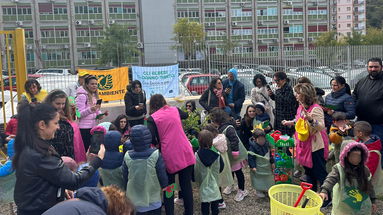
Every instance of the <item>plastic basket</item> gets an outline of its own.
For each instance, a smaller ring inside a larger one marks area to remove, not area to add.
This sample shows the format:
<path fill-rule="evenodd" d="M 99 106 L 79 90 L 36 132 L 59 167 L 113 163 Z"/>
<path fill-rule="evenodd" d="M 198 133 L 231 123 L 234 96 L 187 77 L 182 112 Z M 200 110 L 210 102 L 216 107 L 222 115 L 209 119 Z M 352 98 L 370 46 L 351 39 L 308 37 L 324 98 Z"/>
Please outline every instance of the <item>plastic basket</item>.
<path fill-rule="evenodd" d="M 303 198 L 305 197 L 310 199 L 307 204 L 305 208 L 301 208 L 303 203 L 302 199 L 297 207 L 292 207 L 298 198 L 302 190 L 301 186 L 295 185 L 285 184 L 275 185 L 270 188 L 268 192 L 269 193 L 270 201 L 271 215 L 323 215 L 320 211 L 323 202 L 319 195 L 311 190 L 306 191 Z"/>

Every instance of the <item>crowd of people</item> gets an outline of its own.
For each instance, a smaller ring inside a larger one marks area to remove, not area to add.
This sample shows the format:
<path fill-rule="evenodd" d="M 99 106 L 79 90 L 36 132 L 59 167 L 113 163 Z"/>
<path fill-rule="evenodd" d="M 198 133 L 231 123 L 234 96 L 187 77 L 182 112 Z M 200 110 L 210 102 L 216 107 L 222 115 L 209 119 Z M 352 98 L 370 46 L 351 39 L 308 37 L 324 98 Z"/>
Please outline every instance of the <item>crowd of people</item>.
<path fill-rule="evenodd" d="M 253 77 L 254 87 L 251 91 L 251 104 L 246 107 L 245 113 L 241 118 L 241 110 L 245 100 L 244 86 L 237 78 L 238 72 L 235 68 L 228 70 L 228 80 L 222 81 L 219 77 L 212 80 L 207 90 L 201 96 L 198 103 L 205 109 L 200 112 L 194 101 L 186 101 L 185 106 L 181 108 L 169 105 L 161 94 L 151 95 L 147 109 L 146 95 L 139 80 L 134 80 L 127 88 L 125 96 L 125 114 L 120 114 L 111 122 L 101 122 L 110 112 L 101 110 L 102 101 L 99 97 L 96 77 L 83 72 L 78 74 L 78 82 L 65 90 L 44 91 L 37 80 L 30 79 L 25 82 L 25 91 L 18 105 L 18 114 L 11 118 L 1 139 L 3 143 L 7 143 L 11 165 L 3 165 L 0 170 L 0 177 L 15 171 L 16 179 L 14 198 L 19 214 L 120 214 L 161 214 L 162 207 L 167 215 L 174 215 L 174 203 L 183 205 L 185 215 L 194 214 L 193 181 L 198 187 L 202 214 L 219 214 L 220 210 L 232 206 L 225 203 L 228 193 L 237 192 L 233 200 L 240 202 L 249 195 L 245 182 L 244 168 L 249 168 L 251 183 L 258 198 L 265 198 L 269 188 L 275 184 L 273 172 L 275 160 L 271 144 L 267 140 L 266 135 L 276 131 L 294 137 L 296 169 L 294 176 L 313 185 L 312 190 L 323 198 L 325 206 L 332 202 L 332 214 L 368 214 L 376 210 L 376 196 L 383 194 L 382 146 L 383 130 L 383 75 L 381 58 L 368 59 L 366 76 L 359 81 L 352 92 L 344 77 L 336 76 L 330 82 L 331 92 L 325 96 L 323 90 L 315 87 L 307 77 L 301 77 L 293 87 L 284 71 L 273 73 L 274 90 L 270 87 L 263 75 L 258 74 Z M 350 201 L 355 195 L 359 195 L 357 201 Z"/>

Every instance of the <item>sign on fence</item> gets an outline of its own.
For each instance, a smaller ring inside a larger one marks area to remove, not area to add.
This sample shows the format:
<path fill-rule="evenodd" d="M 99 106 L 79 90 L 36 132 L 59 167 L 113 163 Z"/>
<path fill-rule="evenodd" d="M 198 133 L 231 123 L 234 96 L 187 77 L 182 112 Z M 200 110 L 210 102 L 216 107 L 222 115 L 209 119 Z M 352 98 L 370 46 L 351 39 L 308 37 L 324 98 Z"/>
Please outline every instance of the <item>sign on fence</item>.
<path fill-rule="evenodd" d="M 162 94 L 165 98 L 169 98 L 178 96 L 179 92 L 178 69 L 178 63 L 177 65 L 158 67 L 144 67 L 134 66 L 132 67 L 133 75 L 133 80 L 139 80 L 142 84 L 142 88 L 145 90 L 147 99 L 149 99 L 151 95 L 158 94 Z"/>
<path fill-rule="evenodd" d="M 119 67 L 121 68 L 116 68 L 108 70 L 93 70 L 79 69 L 78 72 L 84 71 L 88 73 L 97 77 L 98 81 L 98 89 L 99 97 L 105 101 L 123 100 L 126 91 L 126 87 L 129 83 L 128 76 L 128 67 Z"/>

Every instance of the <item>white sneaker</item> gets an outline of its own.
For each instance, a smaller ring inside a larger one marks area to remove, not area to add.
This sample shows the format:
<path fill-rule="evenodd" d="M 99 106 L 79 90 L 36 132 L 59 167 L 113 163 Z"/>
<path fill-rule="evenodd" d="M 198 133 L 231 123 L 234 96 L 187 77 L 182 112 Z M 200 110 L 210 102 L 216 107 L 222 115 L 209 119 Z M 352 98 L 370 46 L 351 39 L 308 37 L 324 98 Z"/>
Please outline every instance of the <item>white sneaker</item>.
<path fill-rule="evenodd" d="M 246 190 L 243 191 L 239 189 L 234 199 L 234 200 L 239 202 L 240 201 L 241 201 L 248 195 L 248 191 Z"/>
<path fill-rule="evenodd" d="M 225 202 L 221 202 L 223 203 L 219 203 L 218 206 L 219 209 L 225 209 L 226 207 L 226 206 Z"/>
<path fill-rule="evenodd" d="M 183 199 L 178 198 L 174 198 L 174 203 L 178 205 L 183 206 L 184 204 L 184 203 Z"/>
<path fill-rule="evenodd" d="M 223 191 L 223 193 L 227 195 L 231 194 L 234 190 L 234 185 L 230 185 L 232 186 L 227 186 Z"/>
<path fill-rule="evenodd" d="M 262 192 L 257 191 L 256 194 L 257 197 L 262 198 L 266 197 L 266 195 Z"/>

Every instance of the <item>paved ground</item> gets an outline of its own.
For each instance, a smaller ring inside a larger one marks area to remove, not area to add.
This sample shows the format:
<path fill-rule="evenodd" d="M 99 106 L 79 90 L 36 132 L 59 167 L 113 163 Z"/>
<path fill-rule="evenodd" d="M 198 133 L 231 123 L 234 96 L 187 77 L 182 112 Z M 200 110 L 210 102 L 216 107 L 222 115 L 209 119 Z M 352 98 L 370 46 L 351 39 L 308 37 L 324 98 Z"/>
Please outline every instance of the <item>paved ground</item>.
<path fill-rule="evenodd" d="M 227 208 L 222 210 L 220 214 L 227 215 L 266 215 L 270 214 L 270 204 L 268 198 L 259 199 L 261 198 L 256 197 L 255 192 L 251 187 L 249 181 L 249 173 L 248 167 L 245 171 L 246 179 L 246 183 L 245 188 L 249 190 L 249 196 L 245 198 L 242 202 L 235 202 L 234 199 L 235 193 L 228 195 L 224 195 L 224 199 L 227 205 Z M 0 215 L 11 215 L 16 214 L 12 211 L 16 208 L 13 203 L 3 204 L 0 203 Z M 200 202 L 197 187 L 194 186 L 194 207 L 196 215 L 200 214 Z M 383 215 L 383 201 L 379 200 L 377 202 L 378 208 L 378 212 L 375 214 Z M 183 211 L 183 206 L 175 206 L 175 214 L 181 215 Z M 331 207 L 329 207 L 321 211 L 326 215 L 330 215 Z"/>

